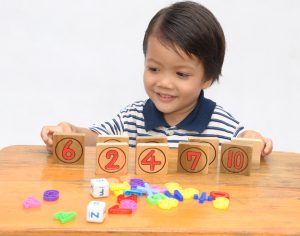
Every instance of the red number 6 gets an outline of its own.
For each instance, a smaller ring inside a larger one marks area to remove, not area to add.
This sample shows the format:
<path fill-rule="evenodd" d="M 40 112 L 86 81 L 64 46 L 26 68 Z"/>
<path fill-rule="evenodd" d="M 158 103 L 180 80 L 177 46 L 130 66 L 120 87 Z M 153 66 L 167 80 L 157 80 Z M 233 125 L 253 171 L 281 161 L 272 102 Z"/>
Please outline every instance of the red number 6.
<path fill-rule="evenodd" d="M 74 150 L 71 149 L 70 146 L 73 142 L 72 140 L 68 140 L 66 144 L 64 146 L 62 151 L 62 155 L 65 160 L 72 160 L 75 156 L 75 154 Z"/>

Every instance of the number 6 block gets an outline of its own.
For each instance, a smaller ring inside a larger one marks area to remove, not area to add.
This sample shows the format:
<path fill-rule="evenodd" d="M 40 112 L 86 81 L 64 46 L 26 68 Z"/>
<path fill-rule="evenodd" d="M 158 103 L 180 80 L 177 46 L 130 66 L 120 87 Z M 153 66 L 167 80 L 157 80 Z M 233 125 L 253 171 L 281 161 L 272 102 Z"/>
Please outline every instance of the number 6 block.
<path fill-rule="evenodd" d="M 67 164 L 84 164 L 85 144 L 85 134 L 77 133 L 54 133 L 53 136 L 53 158 L 55 162 Z"/>
<path fill-rule="evenodd" d="M 114 142 L 116 143 L 110 142 L 112 143 L 97 143 L 96 150 L 96 174 L 127 174 L 128 168 L 128 163 L 129 147 L 128 143 L 122 142 Z"/>
<path fill-rule="evenodd" d="M 136 147 L 136 174 L 167 174 L 168 170 L 168 156 L 167 158 L 169 148 L 167 143 L 138 143 Z"/>

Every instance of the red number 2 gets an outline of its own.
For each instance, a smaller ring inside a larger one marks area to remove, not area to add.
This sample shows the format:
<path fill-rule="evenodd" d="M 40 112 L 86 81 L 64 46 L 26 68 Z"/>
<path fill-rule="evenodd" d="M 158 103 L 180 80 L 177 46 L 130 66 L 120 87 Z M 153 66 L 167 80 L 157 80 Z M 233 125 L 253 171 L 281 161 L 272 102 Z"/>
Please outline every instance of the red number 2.
<path fill-rule="evenodd" d="M 201 155 L 201 153 L 200 152 L 188 151 L 187 154 L 187 160 L 190 161 L 192 160 L 192 157 L 194 157 L 194 160 L 191 166 L 191 170 L 195 170 L 196 167 L 200 159 Z"/>
<path fill-rule="evenodd" d="M 70 146 L 73 142 L 72 140 L 68 140 L 66 144 L 64 146 L 62 151 L 62 155 L 65 160 L 72 160 L 75 156 L 75 154 L 74 150 L 71 149 Z"/>
<path fill-rule="evenodd" d="M 105 169 L 111 170 L 112 169 L 119 169 L 119 165 L 115 165 L 115 163 L 117 160 L 119 156 L 117 151 L 115 150 L 109 150 L 106 154 L 106 158 L 108 159 L 112 158 L 112 159 L 105 167 Z"/>
<path fill-rule="evenodd" d="M 155 161 L 155 156 L 153 155 L 155 151 L 156 150 L 152 150 L 141 160 L 141 164 L 144 165 L 150 165 L 150 171 L 154 171 L 155 167 L 155 165 L 160 165 L 161 163 L 161 161 Z"/>

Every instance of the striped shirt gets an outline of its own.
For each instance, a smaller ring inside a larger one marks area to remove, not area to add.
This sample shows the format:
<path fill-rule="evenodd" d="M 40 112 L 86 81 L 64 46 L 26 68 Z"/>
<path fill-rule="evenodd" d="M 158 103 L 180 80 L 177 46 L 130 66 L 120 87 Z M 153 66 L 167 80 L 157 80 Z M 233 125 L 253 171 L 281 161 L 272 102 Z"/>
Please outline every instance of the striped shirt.
<path fill-rule="evenodd" d="M 136 147 L 136 136 L 167 136 L 169 147 L 173 148 L 177 148 L 179 142 L 184 142 L 188 140 L 188 137 L 215 137 L 220 139 L 220 143 L 230 140 L 238 135 L 244 128 L 232 115 L 214 102 L 204 97 L 204 93 L 202 90 L 197 105 L 194 109 L 185 119 L 175 126 L 170 126 L 165 120 L 162 113 L 158 111 L 153 102 L 149 99 L 145 101 L 139 101 L 127 106 L 122 110 L 112 119 L 106 122 L 92 125 L 89 129 L 101 135 L 125 135 L 129 136 L 129 143 L 130 147 Z"/>

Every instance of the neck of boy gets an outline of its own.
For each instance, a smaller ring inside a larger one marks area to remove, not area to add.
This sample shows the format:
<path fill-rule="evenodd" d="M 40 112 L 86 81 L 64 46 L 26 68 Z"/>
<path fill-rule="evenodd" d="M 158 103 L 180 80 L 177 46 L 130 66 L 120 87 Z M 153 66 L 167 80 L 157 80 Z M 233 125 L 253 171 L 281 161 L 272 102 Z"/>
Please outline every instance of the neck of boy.
<path fill-rule="evenodd" d="M 183 110 L 171 112 L 172 113 L 164 113 L 163 116 L 165 120 L 171 127 L 175 126 L 185 119 L 189 114 L 193 111 L 197 104 L 197 99 L 194 103 L 189 106 L 184 108 Z"/>

